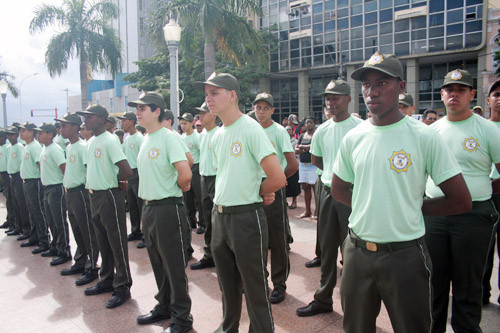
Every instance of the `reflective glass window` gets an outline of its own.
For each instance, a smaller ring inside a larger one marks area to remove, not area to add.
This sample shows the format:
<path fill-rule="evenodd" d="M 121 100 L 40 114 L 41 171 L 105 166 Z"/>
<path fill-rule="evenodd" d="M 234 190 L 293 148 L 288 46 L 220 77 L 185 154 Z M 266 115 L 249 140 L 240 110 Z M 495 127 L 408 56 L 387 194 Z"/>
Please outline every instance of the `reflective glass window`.
<path fill-rule="evenodd" d="M 383 23 L 379 25 L 380 29 L 380 34 L 385 34 L 392 33 L 393 31 L 393 23 L 391 22 L 387 22 L 389 23 Z"/>
<path fill-rule="evenodd" d="M 396 56 L 401 56 L 410 54 L 409 53 L 409 43 L 403 43 L 401 44 L 396 44 L 395 47 L 395 52 Z"/>
<path fill-rule="evenodd" d="M 444 23 L 444 14 L 440 13 L 442 14 L 434 14 L 429 16 L 429 25 L 432 26 L 436 26 L 443 25 Z"/>
<path fill-rule="evenodd" d="M 416 30 L 411 33 L 412 40 L 419 40 L 426 39 L 427 37 L 427 31 L 426 29 L 422 29 L 420 30 Z"/>
<path fill-rule="evenodd" d="M 351 15 L 353 15 L 362 14 L 363 12 L 363 7 L 360 3 L 360 5 L 356 5 L 351 7 Z"/>
<path fill-rule="evenodd" d="M 447 24 L 458 22 L 462 22 L 463 20 L 463 9 L 456 9 L 458 10 L 448 11 L 447 14 Z"/>
<path fill-rule="evenodd" d="M 434 27 L 429 29 L 429 38 L 440 37 L 444 35 L 444 27 Z"/>
<path fill-rule="evenodd" d="M 446 27 L 447 33 L 448 36 L 452 35 L 461 34 L 463 33 L 463 24 L 461 23 L 459 24 L 449 25 Z"/>
<path fill-rule="evenodd" d="M 363 23 L 363 19 L 362 15 L 358 15 L 356 16 L 352 16 L 351 19 L 351 27 L 358 27 L 362 25 Z"/>
<path fill-rule="evenodd" d="M 395 21 L 395 32 L 397 32 L 409 30 L 409 19 L 402 19 L 404 20 L 399 20 Z"/>
<path fill-rule="evenodd" d="M 375 11 L 377 10 L 377 5 L 378 1 L 372 1 L 370 2 L 365 2 L 365 13 Z"/>
<path fill-rule="evenodd" d="M 344 29 L 348 28 L 348 25 L 349 23 L 347 18 L 343 18 L 345 19 L 340 19 L 337 21 L 338 29 Z"/>
<path fill-rule="evenodd" d="M 447 50 L 451 50 L 463 48 L 463 36 L 462 35 L 458 36 L 448 37 L 446 42 L 446 46 Z"/>
<path fill-rule="evenodd" d="M 466 32 L 470 32 L 481 31 L 482 29 L 482 21 L 476 20 L 478 21 L 467 22 L 466 25 Z"/>
<path fill-rule="evenodd" d="M 351 40 L 351 49 L 354 49 L 363 48 L 363 39 L 358 39 L 354 40 Z"/>
<path fill-rule="evenodd" d="M 392 21 L 393 19 L 393 13 L 392 9 L 390 9 L 386 10 L 380 11 L 380 22 Z"/>
<path fill-rule="evenodd" d="M 406 42 L 404 41 L 409 41 L 409 32 L 403 32 L 401 33 L 396 33 L 394 39 L 395 39 L 395 43 Z"/>
<path fill-rule="evenodd" d="M 418 17 L 412 18 L 411 23 L 412 29 L 418 29 L 425 28 L 427 23 L 427 17 L 425 16 L 420 16 L 422 17 Z"/>
<path fill-rule="evenodd" d="M 463 7 L 464 3 L 464 1 L 462 0 L 447 0 L 447 10 Z"/>
<path fill-rule="evenodd" d="M 371 13 L 365 14 L 365 24 L 372 24 L 377 23 L 377 14 L 378 13 L 375 12 Z"/>
<path fill-rule="evenodd" d="M 429 0 L 429 12 L 431 13 L 435 12 L 444 11 L 444 0 Z"/>
<path fill-rule="evenodd" d="M 467 34 L 465 38 L 466 39 L 465 44 L 466 47 L 472 47 L 477 46 L 481 44 L 482 36 L 480 31 L 479 33 Z"/>
<path fill-rule="evenodd" d="M 379 5 L 380 9 L 383 9 L 392 7 L 393 4 L 393 0 L 379 0 Z"/>
<path fill-rule="evenodd" d="M 351 29 L 351 38 L 353 39 L 362 38 L 363 36 L 363 29 L 361 28 L 353 28 L 355 29 Z"/>
<path fill-rule="evenodd" d="M 365 37 L 368 37 L 377 35 L 377 25 L 373 25 L 369 26 L 365 26 Z"/>
<path fill-rule="evenodd" d="M 380 44 L 383 45 L 392 44 L 393 42 L 393 35 L 391 34 L 387 35 L 384 35 L 380 36 Z"/>

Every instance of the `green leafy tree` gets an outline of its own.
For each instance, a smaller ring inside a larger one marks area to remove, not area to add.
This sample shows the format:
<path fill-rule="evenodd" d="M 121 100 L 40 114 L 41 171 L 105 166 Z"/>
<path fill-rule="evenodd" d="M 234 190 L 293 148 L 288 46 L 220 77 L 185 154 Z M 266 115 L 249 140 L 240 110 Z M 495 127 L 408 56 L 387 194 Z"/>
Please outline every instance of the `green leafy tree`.
<path fill-rule="evenodd" d="M 5 80 L 12 95 L 16 98 L 18 97 L 18 91 L 16 87 L 13 82 L 13 80 L 16 78 L 8 73 L 8 72 L 1 69 L 0 70 L 0 81 L 4 79 L 6 79 Z"/>
<path fill-rule="evenodd" d="M 195 81 L 204 81 L 205 77 L 204 74 L 203 47 L 204 40 L 199 30 L 193 29 L 188 32 L 190 37 L 181 39 L 179 57 L 179 87 L 184 93 L 184 99 L 180 106 L 180 113 L 188 112 L 192 112 L 194 108 L 200 106 L 204 100 L 204 93 L 193 89 L 192 86 Z M 170 77 L 169 57 L 164 54 L 159 54 L 150 58 L 139 60 L 136 64 L 140 67 L 138 71 L 128 75 L 123 79 L 133 83 L 132 86 L 141 91 L 159 91 L 163 93 L 166 100 L 169 101 Z M 242 107 L 247 106 L 251 104 L 256 95 L 252 90 L 252 85 L 260 78 L 267 77 L 267 70 L 259 64 L 249 63 L 244 66 L 238 66 L 235 62 L 229 61 L 223 59 L 222 52 L 216 53 L 216 65 L 215 70 L 232 74 L 238 79 L 240 85 L 241 95 L 239 100 Z M 267 30 L 258 32 L 266 47 L 277 44 L 272 32 Z"/>
<path fill-rule="evenodd" d="M 169 18 L 177 18 L 184 29 L 182 39 L 189 39 L 193 37 L 192 33 L 199 29 L 202 35 L 203 43 L 204 74 L 206 79 L 215 70 L 216 52 L 219 51 L 222 59 L 240 66 L 250 62 L 263 66 L 267 64 L 267 58 L 268 50 L 262 38 L 248 19 L 249 15 L 261 15 L 260 1 L 256 0 L 179 0 L 167 1 L 158 0 L 157 4 L 149 14 L 148 35 L 160 50 L 165 48 L 165 42 L 163 38 L 163 27 Z"/>
<path fill-rule="evenodd" d="M 110 0 L 87 1 L 83 0 L 64 0 L 61 6 L 56 6 L 44 4 L 36 8 L 34 12 L 34 17 L 31 21 L 29 29 L 31 34 L 44 31 L 49 25 L 55 25 L 63 31 L 52 37 L 45 53 L 45 63 L 51 76 L 60 75 L 68 66 L 68 60 L 76 56 L 79 60 L 80 81 L 82 104 L 84 110 L 88 104 L 88 91 L 87 86 L 93 70 L 107 70 L 113 74 L 120 71 L 122 62 L 121 51 L 121 42 L 115 30 L 112 26 L 112 19 L 118 16 L 118 8 L 114 1 Z"/>

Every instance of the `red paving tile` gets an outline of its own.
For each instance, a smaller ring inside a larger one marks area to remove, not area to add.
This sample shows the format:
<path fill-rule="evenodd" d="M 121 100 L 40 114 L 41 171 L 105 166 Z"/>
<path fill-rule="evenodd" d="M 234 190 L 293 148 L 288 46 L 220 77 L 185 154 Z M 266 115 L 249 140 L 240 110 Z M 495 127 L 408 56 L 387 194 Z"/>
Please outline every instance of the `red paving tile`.
<path fill-rule="evenodd" d="M 14 237 L 9 237 L 0 231 L 0 312 L 1 332 L 160 332 L 169 325 L 169 321 L 164 321 L 153 325 L 141 326 L 136 325 L 136 317 L 151 310 L 156 303 L 154 296 L 157 290 L 146 249 L 136 249 L 136 242 L 129 243 L 130 265 L 134 282 L 132 288 L 132 299 L 122 306 L 111 310 L 104 307 L 111 294 L 88 296 L 83 295 L 84 287 L 77 287 L 74 283 L 78 276 L 60 276 L 60 270 L 69 267 L 70 263 L 53 268 L 49 264 L 50 259 L 30 254 L 31 248 L 20 248 Z M 285 302 L 272 307 L 277 332 L 342 332 L 342 314 L 338 287 L 334 291 L 334 312 L 307 318 L 301 318 L 295 315 L 296 308 L 309 304 L 319 281 L 320 272 L 318 268 L 307 269 L 303 264 L 314 257 L 316 221 L 309 219 L 298 219 L 303 210 L 303 202 L 299 196 L 299 207 L 294 210 L 289 210 L 293 235 L 295 240 L 291 247 L 291 268 Z M 221 322 L 222 316 L 221 297 L 215 269 L 193 271 L 188 268 L 187 272 L 192 303 L 192 314 L 194 318 L 194 332 L 213 332 Z M 483 313 L 483 332 L 497 332 L 500 325 L 500 312 L 495 305 L 489 305 Z M 384 308 L 377 321 L 378 332 L 392 332 L 391 324 Z M 202 257 L 203 245 L 203 236 L 193 233 L 194 262 Z M 244 332 L 248 331 L 249 320 L 244 303 L 239 331 Z M 4 221 L 5 214 L 4 197 L 0 196 L 0 221 Z M 496 274 L 492 279 L 493 292 L 492 301 L 498 297 Z M 498 265 L 494 271 L 498 272 Z"/>

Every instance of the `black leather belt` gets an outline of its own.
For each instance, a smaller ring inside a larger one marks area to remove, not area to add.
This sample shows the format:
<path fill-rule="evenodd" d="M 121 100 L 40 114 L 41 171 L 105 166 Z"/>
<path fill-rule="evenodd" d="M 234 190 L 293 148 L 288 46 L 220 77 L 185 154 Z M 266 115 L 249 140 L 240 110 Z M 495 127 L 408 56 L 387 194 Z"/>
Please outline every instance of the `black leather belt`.
<path fill-rule="evenodd" d="M 232 214 L 248 212 L 258 209 L 262 207 L 262 203 L 252 203 L 254 204 L 243 205 L 231 206 L 227 206 L 215 205 L 215 206 L 217 210 L 220 214 Z"/>
<path fill-rule="evenodd" d="M 171 205 L 183 205 L 184 203 L 183 199 L 180 197 L 170 197 L 166 198 L 157 200 L 144 200 L 144 204 L 147 206 L 152 206 Z"/>
<path fill-rule="evenodd" d="M 28 179 L 23 179 L 23 183 L 29 183 L 36 182 L 40 180 L 40 178 L 30 178 Z"/>
<path fill-rule="evenodd" d="M 399 250 L 419 245 L 419 240 L 423 238 L 421 238 L 408 241 L 399 242 L 383 243 L 378 243 L 366 241 L 362 239 L 357 236 L 349 229 L 349 239 L 354 245 L 356 247 L 365 249 L 371 252 L 390 252 Z"/>
<path fill-rule="evenodd" d="M 85 189 L 85 185 L 81 184 L 83 185 L 81 185 L 71 188 L 65 188 L 65 191 L 68 193 L 78 192 L 84 189 Z"/>

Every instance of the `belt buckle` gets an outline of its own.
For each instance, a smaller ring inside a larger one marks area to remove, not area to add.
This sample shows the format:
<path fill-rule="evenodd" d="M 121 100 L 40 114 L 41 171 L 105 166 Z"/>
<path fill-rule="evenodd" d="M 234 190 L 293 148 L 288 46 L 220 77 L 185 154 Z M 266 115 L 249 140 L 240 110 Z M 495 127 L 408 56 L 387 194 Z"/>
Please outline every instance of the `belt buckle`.
<path fill-rule="evenodd" d="M 372 252 L 377 252 L 377 244 L 372 242 L 366 242 L 366 249 Z"/>
<path fill-rule="evenodd" d="M 218 212 L 222 214 L 223 212 L 223 207 L 219 205 L 218 208 Z"/>
<path fill-rule="evenodd" d="M 89 189 L 89 193 L 91 194 L 95 194 L 94 193 L 92 189 Z"/>

